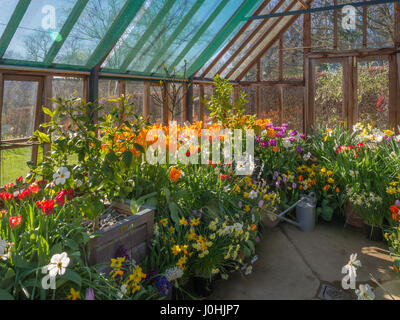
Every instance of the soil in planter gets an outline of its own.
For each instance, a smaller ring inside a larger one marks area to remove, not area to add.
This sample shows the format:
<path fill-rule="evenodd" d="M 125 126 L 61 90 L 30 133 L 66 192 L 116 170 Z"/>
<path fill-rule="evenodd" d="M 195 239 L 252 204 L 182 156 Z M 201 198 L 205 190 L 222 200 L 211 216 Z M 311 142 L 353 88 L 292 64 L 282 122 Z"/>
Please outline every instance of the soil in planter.
<path fill-rule="evenodd" d="M 113 208 L 109 208 L 103 215 L 99 217 L 99 222 L 98 226 L 100 231 L 106 231 L 111 228 L 117 223 L 122 220 L 123 220 L 129 216 L 125 214 L 118 211 Z M 92 229 L 93 227 L 94 222 L 91 222 L 87 224 L 89 228 Z"/>

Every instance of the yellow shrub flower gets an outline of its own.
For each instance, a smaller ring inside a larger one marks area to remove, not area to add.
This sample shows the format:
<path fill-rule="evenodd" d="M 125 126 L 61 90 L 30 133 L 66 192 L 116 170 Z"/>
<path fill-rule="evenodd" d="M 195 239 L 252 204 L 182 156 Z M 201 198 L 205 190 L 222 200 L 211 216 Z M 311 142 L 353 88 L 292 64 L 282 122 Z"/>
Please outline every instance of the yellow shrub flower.
<path fill-rule="evenodd" d="M 74 300 L 80 299 L 80 292 L 75 290 L 76 289 L 72 288 L 70 290 L 70 294 L 67 298 L 67 299 Z"/>

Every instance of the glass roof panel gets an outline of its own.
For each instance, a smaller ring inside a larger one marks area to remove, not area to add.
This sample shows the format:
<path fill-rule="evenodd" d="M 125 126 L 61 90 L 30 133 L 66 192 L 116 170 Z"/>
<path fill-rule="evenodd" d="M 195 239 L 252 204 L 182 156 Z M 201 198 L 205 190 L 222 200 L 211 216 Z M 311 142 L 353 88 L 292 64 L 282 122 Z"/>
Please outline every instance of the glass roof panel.
<path fill-rule="evenodd" d="M 3 58 L 33 61 L 43 61 L 46 54 L 54 41 L 60 41 L 60 37 L 59 32 L 77 0 L 54 0 L 50 2 L 47 0 L 35 0 L 30 3 L 27 11 L 17 29 L 3 57 Z M 9 10 L 7 4 L 6 11 Z M 0 17 L 4 14 L 2 13 Z"/>
<path fill-rule="evenodd" d="M 0 36 L 2 36 L 5 29 L 11 17 L 18 2 L 18 0 L 8 0 L 7 5 L 8 6 L 4 6 L 0 12 Z"/>
<path fill-rule="evenodd" d="M 90 56 L 102 39 L 125 3 L 125 0 L 89 0 L 89 1 L 54 60 L 56 63 L 76 65 L 85 65 Z"/>
<path fill-rule="evenodd" d="M 222 10 L 200 38 L 184 57 L 177 65 L 177 70 L 183 71 L 185 64 L 184 60 L 186 60 L 188 64 L 198 56 L 206 47 L 213 39 L 220 30 L 228 21 L 243 2 L 245 0 L 237 0 L 235 1 L 230 1 Z M 171 60 L 168 61 L 171 62 Z"/>

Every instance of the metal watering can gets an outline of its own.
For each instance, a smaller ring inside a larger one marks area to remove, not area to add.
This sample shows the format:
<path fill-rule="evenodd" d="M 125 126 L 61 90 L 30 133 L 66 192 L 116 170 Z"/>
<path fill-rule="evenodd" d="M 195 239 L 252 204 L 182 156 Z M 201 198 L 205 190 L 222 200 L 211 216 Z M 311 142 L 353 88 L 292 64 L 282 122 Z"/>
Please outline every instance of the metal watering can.
<path fill-rule="evenodd" d="M 310 232 L 314 230 L 316 222 L 316 194 L 312 191 L 309 195 L 300 194 L 300 199 L 291 206 L 279 214 L 271 213 L 281 220 L 283 220 L 288 222 L 299 227 L 302 231 L 306 232 Z M 296 206 L 296 222 L 283 216 L 294 208 Z"/>

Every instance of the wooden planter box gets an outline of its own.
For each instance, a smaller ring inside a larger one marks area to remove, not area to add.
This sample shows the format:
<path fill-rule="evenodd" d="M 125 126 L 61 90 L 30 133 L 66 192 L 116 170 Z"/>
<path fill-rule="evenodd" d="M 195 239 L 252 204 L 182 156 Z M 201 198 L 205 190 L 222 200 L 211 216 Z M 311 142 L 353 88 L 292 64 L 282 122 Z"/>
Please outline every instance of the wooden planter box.
<path fill-rule="evenodd" d="M 346 223 L 354 227 L 359 228 L 364 228 L 364 223 L 361 217 L 358 213 L 354 211 L 352 205 L 350 201 L 347 201 L 345 209 Z"/>
<path fill-rule="evenodd" d="M 133 258 L 137 263 L 142 262 L 147 255 L 150 242 L 153 234 L 154 216 L 155 208 L 147 206 L 142 206 L 141 211 L 134 215 L 132 215 L 129 205 L 120 202 L 116 202 L 111 205 L 117 211 L 127 217 L 117 222 L 111 227 L 105 230 L 100 230 L 95 232 L 96 236 L 88 242 L 89 254 L 89 264 L 93 265 L 101 263 L 106 263 L 104 268 L 108 268 L 112 258 L 115 258 L 119 248 L 124 245 L 131 259 Z"/>

